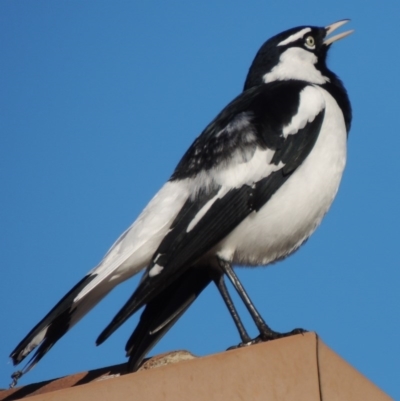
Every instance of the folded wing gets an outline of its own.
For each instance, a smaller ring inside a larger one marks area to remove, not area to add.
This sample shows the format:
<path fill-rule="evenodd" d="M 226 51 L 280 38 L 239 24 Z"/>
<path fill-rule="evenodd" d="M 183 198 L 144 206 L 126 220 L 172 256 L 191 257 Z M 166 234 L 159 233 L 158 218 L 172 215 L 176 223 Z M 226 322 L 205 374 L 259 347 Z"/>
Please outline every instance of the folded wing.
<path fill-rule="evenodd" d="M 136 291 L 98 338 L 97 344 L 101 343 L 134 313 L 143 306 L 150 303 L 175 283 L 193 266 L 204 263 L 215 264 L 215 256 L 212 249 L 249 215 L 258 211 L 286 181 L 308 156 L 318 137 L 325 111 L 325 104 L 319 90 L 311 85 L 296 81 L 284 81 L 260 86 L 246 91 L 227 106 L 196 140 L 180 162 L 171 178 L 171 182 L 185 182 L 192 194 L 178 214 L 153 256 Z"/>

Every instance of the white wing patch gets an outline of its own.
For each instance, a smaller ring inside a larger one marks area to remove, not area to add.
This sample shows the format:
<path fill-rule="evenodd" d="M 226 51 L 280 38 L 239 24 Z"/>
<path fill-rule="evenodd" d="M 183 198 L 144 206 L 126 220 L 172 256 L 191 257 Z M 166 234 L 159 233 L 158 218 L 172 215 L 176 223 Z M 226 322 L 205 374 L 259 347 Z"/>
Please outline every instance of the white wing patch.
<path fill-rule="evenodd" d="M 252 158 L 244 163 L 237 163 L 233 157 L 232 162 L 227 165 L 220 168 L 216 168 L 213 172 L 214 180 L 217 184 L 231 188 L 238 188 L 246 184 L 250 185 L 269 175 L 270 174 L 280 168 L 280 167 L 270 163 L 275 152 L 270 149 L 263 149 L 257 148 Z"/>
<path fill-rule="evenodd" d="M 224 187 L 228 189 L 234 188 L 238 188 L 246 184 L 251 185 L 255 182 L 267 176 L 274 171 L 280 169 L 283 165 L 270 164 L 275 151 L 270 149 L 263 150 L 258 147 L 248 161 L 244 161 L 241 153 L 234 154 L 229 163 L 223 163 L 217 167 L 211 169 L 207 171 L 200 172 L 194 179 L 186 179 L 187 184 L 190 189 L 192 199 L 194 199 L 200 190 L 207 190 L 216 185 Z M 203 208 L 209 204 L 207 203 Z"/>
<path fill-rule="evenodd" d="M 299 39 L 303 38 L 305 34 L 311 31 L 311 28 L 307 27 L 309 28 L 305 28 L 294 34 L 290 36 L 286 39 L 280 42 L 277 46 L 283 46 L 296 41 Z"/>
<path fill-rule="evenodd" d="M 190 232 L 198 223 L 217 200 L 223 198 L 228 191 L 234 188 L 239 188 L 244 185 L 252 185 L 256 182 L 270 175 L 271 173 L 280 169 L 285 165 L 281 162 L 277 165 L 270 163 L 276 151 L 269 149 L 264 150 L 257 148 L 252 158 L 246 162 L 239 162 L 234 156 L 231 162 L 225 166 L 212 169 L 197 176 L 193 183 L 197 183 L 199 187 L 207 187 L 212 183 L 222 186 L 217 194 L 202 207 L 187 227 L 187 232 Z"/>
<path fill-rule="evenodd" d="M 299 107 L 297 113 L 293 117 L 289 124 L 284 127 L 283 131 L 283 135 L 286 139 L 290 135 L 296 134 L 298 131 L 306 126 L 306 124 L 312 122 L 315 118 L 325 107 L 325 101 L 320 91 L 313 86 L 306 86 L 300 93 L 300 98 Z"/>
<path fill-rule="evenodd" d="M 216 200 L 221 198 L 226 194 L 227 190 L 226 186 L 225 188 L 221 188 L 216 195 L 207 202 L 206 203 L 199 211 L 190 223 L 187 228 L 186 232 L 190 232 L 196 225 L 204 216 L 214 203 Z"/>
<path fill-rule="evenodd" d="M 187 182 L 181 181 L 167 182 L 153 198 L 139 216 L 129 229 L 125 231 L 110 249 L 100 264 L 89 273 L 96 276 L 77 296 L 73 302 L 78 302 L 97 286 L 102 283 L 114 281 L 115 285 L 137 273 L 149 264 L 154 253 L 164 237 L 167 233 L 170 225 L 177 215 L 190 194 Z"/>
<path fill-rule="evenodd" d="M 164 268 L 164 267 L 157 264 L 155 264 L 150 270 L 149 272 L 149 276 L 152 277 L 153 277 L 159 274 Z"/>

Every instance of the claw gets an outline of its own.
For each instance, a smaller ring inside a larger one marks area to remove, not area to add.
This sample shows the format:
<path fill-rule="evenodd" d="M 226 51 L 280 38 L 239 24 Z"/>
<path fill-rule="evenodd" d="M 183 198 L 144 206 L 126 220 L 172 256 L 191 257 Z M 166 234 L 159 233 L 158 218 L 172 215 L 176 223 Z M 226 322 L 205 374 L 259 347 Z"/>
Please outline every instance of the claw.
<path fill-rule="evenodd" d="M 231 350 L 240 348 L 244 347 L 263 342 L 271 341 L 277 339 L 287 337 L 294 335 L 302 334 L 307 333 L 307 330 L 300 328 L 296 328 L 289 332 L 283 333 L 281 333 L 273 331 L 268 331 L 264 333 L 261 333 L 260 335 L 248 342 L 244 343 L 243 342 L 233 346 L 227 348 L 227 350 Z"/>
<path fill-rule="evenodd" d="M 14 388 L 17 384 L 19 379 L 23 374 L 23 372 L 19 370 L 19 371 L 14 372 L 11 376 L 12 380 L 11 385 L 10 383 L 10 388 Z"/>
<path fill-rule="evenodd" d="M 260 333 L 261 341 L 270 341 L 281 338 L 299 334 L 303 334 L 307 332 L 308 331 L 301 328 L 296 328 L 289 332 L 284 333 L 280 333 L 272 331 L 269 331 L 265 333 Z"/>
<path fill-rule="evenodd" d="M 237 345 L 232 346 L 228 348 L 227 349 L 227 350 L 231 350 L 236 349 L 253 345 L 264 341 L 259 336 L 247 342 L 246 343 L 242 342 Z"/>

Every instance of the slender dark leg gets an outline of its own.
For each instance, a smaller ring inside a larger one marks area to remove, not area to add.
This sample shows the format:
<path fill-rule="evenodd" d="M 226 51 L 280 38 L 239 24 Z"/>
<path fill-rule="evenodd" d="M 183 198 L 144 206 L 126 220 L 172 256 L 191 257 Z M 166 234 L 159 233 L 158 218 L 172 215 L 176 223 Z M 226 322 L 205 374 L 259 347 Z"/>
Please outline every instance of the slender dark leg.
<path fill-rule="evenodd" d="M 253 304 L 241 283 L 236 275 L 233 270 L 231 264 L 223 260 L 219 259 L 219 264 L 224 273 L 226 274 L 232 283 L 242 300 L 248 310 L 256 325 L 260 333 L 259 341 L 266 341 L 288 336 L 296 334 L 304 333 L 306 331 L 302 329 L 295 329 L 290 332 L 286 333 L 279 333 L 272 330 L 265 322 Z M 253 342 L 257 342 L 257 339 L 252 341 Z"/>
<path fill-rule="evenodd" d="M 221 295 L 230 313 L 239 332 L 240 337 L 243 344 L 249 344 L 252 340 L 245 329 L 231 298 L 228 292 L 224 279 L 224 275 L 221 276 L 214 280 Z"/>

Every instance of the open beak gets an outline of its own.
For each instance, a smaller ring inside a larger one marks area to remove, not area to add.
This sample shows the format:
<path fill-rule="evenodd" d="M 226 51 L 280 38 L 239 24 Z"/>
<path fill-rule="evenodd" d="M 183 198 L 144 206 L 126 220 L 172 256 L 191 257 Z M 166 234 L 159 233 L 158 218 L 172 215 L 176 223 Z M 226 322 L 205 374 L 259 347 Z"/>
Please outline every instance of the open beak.
<path fill-rule="evenodd" d="M 349 30 L 329 38 L 325 39 L 323 43 L 327 46 L 341 39 L 346 37 L 354 32 L 354 30 Z M 350 21 L 349 19 L 345 19 L 334 23 L 325 27 L 326 31 L 326 36 L 330 35 L 333 32 L 337 29 Z"/>

